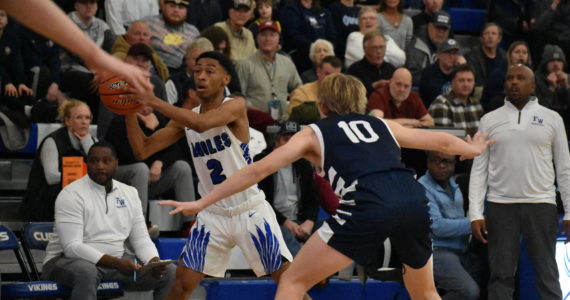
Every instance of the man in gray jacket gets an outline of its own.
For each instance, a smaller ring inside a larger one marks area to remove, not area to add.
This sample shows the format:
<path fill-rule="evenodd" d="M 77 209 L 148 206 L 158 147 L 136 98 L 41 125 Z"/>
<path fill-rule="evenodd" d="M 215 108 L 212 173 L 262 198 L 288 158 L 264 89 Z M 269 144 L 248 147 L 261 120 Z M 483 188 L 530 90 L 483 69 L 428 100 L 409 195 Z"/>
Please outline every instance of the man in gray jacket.
<path fill-rule="evenodd" d="M 419 34 L 412 39 L 406 49 L 406 62 L 405 66 L 409 69 L 413 77 L 413 86 L 419 86 L 422 70 L 435 62 L 438 45 L 445 40 L 448 39 L 451 28 L 451 17 L 446 11 L 440 11 L 433 14 L 433 18 L 430 23 L 427 24 L 424 29 L 419 28 Z"/>
<path fill-rule="evenodd" d="M 565 211 L 563 229 L 567 236 L 566 242 L 570 241 L 570 158 L 567 139 L 562 119 L 559 114 L 540 105 L 537 98 L 531 95 L 535 88 L 534 74 L 528 67 L 518 64 L 510 67 L 507 73 L 505 87 L 507 95 L 504 106 L 485 115 L 481 120 L 479 130 L 488 134 L 490 139 L 497 140 L 485 153 L 475 159 L 472 168 L 469 189 L 469 216 L 474 236 L 484 243 L 488 243 L 490 274 L 488 290 L 488 300 L 497 300 L 513 299 L 515 276 L 519 255 L 521 236 L 523 237 L 528 248 L 533 266 L 536 272 L 537 286 L 540 300 L 562 299 L 558 270 L 554 256 L 558 224 L 555 178 L 561 193 Z M 488 201 L 485 216 L 483 216 L 484 198 Z"/>

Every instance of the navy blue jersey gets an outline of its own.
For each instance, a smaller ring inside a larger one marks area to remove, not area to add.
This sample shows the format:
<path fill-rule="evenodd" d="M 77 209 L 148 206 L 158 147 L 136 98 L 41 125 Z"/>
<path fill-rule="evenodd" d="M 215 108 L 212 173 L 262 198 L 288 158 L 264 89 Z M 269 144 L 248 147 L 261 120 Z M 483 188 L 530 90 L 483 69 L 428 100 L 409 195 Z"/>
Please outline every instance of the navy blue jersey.
<path fill-rule="evenodd" d="M 400 148 L 386 124 L 378 118 L 359 114 L 350 114 L 339 116 L 331 116 L 311 125 L 319 139 L 322 157 L 323 177 L 327 178 L 338 195 L 343 196 L 345 192 L 353 191 L 358 179 L 374 173 L 385 172 L 391 170 L 406 169 L 401 161 Z"/>
<path fill-rule="evenodd" d="M 416 181 L 411 170 L 406 169 L 401 162 L 399 146 L 385 122 L 378 118 L 365 115 L 350 114 L 341 116 L 331 116 L 311 125 L 319 140 L 322 158 L 323 176 L 329 181 L 333 189 L 340 199 L 336 214 L 332 215 L 318 231 L 320 236 L 328 245 L 352 259 L 358 264 L 366 266 L 373 262 L 378 249 L 388 236 L 403 262 L 414 268 L 422 268 L 432 255 L 430 235 L 430 222 L 425 192 L 421 184 Z"/>

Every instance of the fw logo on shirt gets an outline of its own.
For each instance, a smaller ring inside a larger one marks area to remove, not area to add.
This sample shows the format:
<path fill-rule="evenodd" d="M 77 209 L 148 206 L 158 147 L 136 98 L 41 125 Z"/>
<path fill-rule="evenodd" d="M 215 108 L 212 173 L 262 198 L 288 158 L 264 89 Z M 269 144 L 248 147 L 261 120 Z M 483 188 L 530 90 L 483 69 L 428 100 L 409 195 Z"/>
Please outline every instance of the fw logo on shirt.
<path fill-rule="evenodd" d="M 543 121 L 544 121 L 543 119 L 538 117 L 539 116 L 533 116 L 533 118 L 531 124 L 533 125 L 544 126 Z"/>
<path fill-rule="evenodd" d="M 125 208 L 127 207 L 124 199 L 122 199 L 118 197 L 116 197 L 116 208 Z"/>

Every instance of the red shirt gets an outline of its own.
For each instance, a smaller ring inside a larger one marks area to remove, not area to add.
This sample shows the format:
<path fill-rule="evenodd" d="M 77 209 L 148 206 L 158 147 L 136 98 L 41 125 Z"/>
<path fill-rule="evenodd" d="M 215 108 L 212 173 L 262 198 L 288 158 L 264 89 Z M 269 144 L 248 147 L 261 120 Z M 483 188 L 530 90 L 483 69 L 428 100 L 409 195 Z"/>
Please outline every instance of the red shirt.
<path fill-rule="evenodd" d="M 389 119 L 403 118 L 420 119 L 425 116 L 428 112 L 418 93 L 414 91 L 411 91 L 407 99 L 400 104 L 400 107 L 396 107 L 392 100 L 392 97 L 389 91 L 389 85 L 386 85 L 373 91 L 368 98 L 367 111 L 368 112 L 374 109 L 378 109 L 384 111 L 384 118 Z"/>

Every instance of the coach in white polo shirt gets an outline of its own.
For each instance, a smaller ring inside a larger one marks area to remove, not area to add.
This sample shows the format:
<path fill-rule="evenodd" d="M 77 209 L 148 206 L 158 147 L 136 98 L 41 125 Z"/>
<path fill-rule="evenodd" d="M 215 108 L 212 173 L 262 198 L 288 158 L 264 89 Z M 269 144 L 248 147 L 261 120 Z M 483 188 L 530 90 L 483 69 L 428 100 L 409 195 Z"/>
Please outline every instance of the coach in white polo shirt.
<path fill-rule="evenodd" d="M 536 274 L 539 299 L 546 300 L 562 300 L 558 271 L 554 255 L 558 226 L 555 179 L 561 194 L 565 212 L 563 224 L 569 242 L 570 234 L 570 157 L 565 129 L 561 116 L 557 113 L 540 105 L 538 99 L 531 95 L 535 87 L 534 73 L 526 66 L 519 64 L 510 67 L 506 75 L 505 90 L 507 95 L 504 106 L 487 114 L 481 119 L 479 130 L 497 141 L 480 156 L 475 158 L 472 168 L 469 189 L 469 214 L 473 235 L 481 241 L 488 244 L 490 275 L 488 290 L 488 300 L 504 300 L 513 299 L 515 280 L 521 237 L 525 240 Z M 485 214 L 483 210 L 485 197 L 488 201 Z"/>
<path fill-rule="evenodd" d="M 62 285 L 72 289 L 71 299 L 97 299 L 97 285 L 104 280 L 122 281 L 126 290 L 154 290 L 154 299 L 163 299 L 174 279 L 175 269 L 173 265 L 157 268 L 152 271 L 141 274 L 134 280 L 134 272 L 143 265 L 159 260 L 158 252 L 148 234 L 139 198 L 136 189 L 112 179 L 118 163 L 116 153 L 112 145 L 106 142 L 98 142 L 91 147 L 87 156 L 88 174 L 65 187 L 57 197 L 55 205 L 55 233 L 50 239 L 46 252 L 43 269 L 42 279 L 56 281 Z M 137 257 L 125 254 L 125 241 L 130 244 Z"/>

